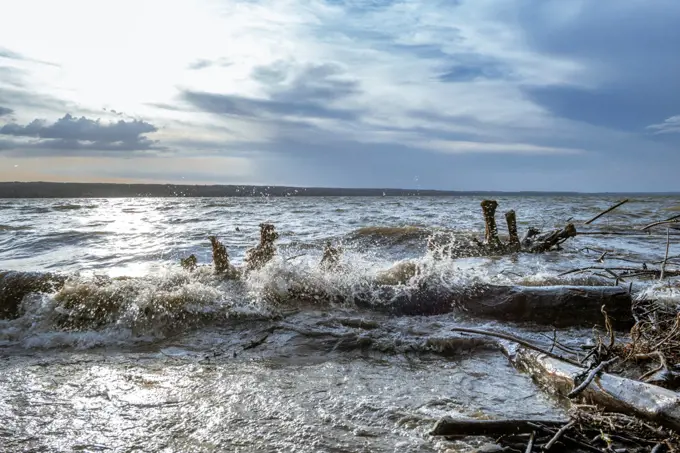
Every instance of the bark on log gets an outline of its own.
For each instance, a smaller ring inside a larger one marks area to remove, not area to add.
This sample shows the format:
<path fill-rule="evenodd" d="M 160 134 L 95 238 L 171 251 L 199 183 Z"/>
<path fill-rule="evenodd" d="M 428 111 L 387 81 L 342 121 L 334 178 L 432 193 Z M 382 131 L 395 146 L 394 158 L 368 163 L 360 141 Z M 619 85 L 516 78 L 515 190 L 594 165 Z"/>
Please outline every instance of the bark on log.
<path fill-rule="evenodd" d="M 484 420 L 456 419 L 449 417 L 444 417 L 437 422 L 429 434 L 435 436 L 478 436 L 491 435 L 495 436 L 511 434 L 528 433 L 535 431 L 535 424 L 558 428 L 568 423 L 569 420 Z"/>
<path fill-rule="evenodd" d="M 601 373 L 580 395 L 580 399 L 588 404 L 595 404 L 608 411 L 630 414 L 658 423 L 663 426 L 675 430 L 680 430 L 680 395 L 676 392 L 653 385 L 605 373 Z M 524 348 L 519 348 L 511 359 L 515 366 L 529 373 L 538 384 L 553 393 L 563 396 L 568 395 L 575 386 L 575 378 L 587 370 Z"/>
<path fill-rule="evenodd" d="M 514 210 L 506 212 L 505 216 L 508 229 L 509 238 L 508 243 L 509 246 L 519 249 L 520 243 L 517 228 L 516 218 L 516 214 Z"/>
<path fill-rule="evenodd" d="M 483 200 L 481 203 L 485 224 L 485 240 L 483 244 L 494 247 L 501 247 L 501 243 L 498 234 L 495 218 L 495 214 L 498 204 L 495 200 Z"/>
<path fill-rule="evenodd" d="M 0 319 L 11 319 L 19 316 L 19 308 L 24 297 L 31 293 L 55 292 L 59 290 L 65 283 L 67 277 L 55 274 L 28 272 L 5 271 L 0 273 Z"/>
<path fill-rule="evenodd" d="M 552 233 L 542 236 L 531 242 L 528 246 L 527 251 L 534 253 L 541 253 L 546 252 L 568 239 L 576 236 L 577 232 L 575 226 L 572 224 L 567 224 L 565 228 L 555 231 Z"/>
<path fill-rule="evenodd" d="M 476 317 L 515 322 L 529 322 L 560 327 L 573 326 L 591 326 L 604 323 L 600 308 L 604 305 L 615 328 L 626 329 L 634 324 L 631 308 L 631 295 L 626 289 L 616 286 L 546 286 L 542 287 L 520 286 L 487 286 L 464 289 L 458 292 L 437 288 L 422 287 L 411 291 L 405 291 L 393 287 L 387 286 L 380 289 L 378 299 L 375 292 L 356 296 L 353 302 L 361 308 L 388 312 L 395 315 L 433 315 L 462 311 Z M 377 300 L 390 302 L 375 302 Z"/>

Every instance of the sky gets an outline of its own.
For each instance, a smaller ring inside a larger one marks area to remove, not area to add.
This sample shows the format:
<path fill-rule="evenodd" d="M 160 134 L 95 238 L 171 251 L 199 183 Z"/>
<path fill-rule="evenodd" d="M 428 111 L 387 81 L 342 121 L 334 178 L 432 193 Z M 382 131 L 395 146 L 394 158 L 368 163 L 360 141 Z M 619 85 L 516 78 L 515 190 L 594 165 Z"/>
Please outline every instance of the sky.
<path fill-rule="evenodd" d="M 198 0 L 179 2 L 156 0 L 4 0 L 0 22 L 0 181 L 122 182 L 412 188 L 458 190 L 680 191 L 680 0 Z"/>

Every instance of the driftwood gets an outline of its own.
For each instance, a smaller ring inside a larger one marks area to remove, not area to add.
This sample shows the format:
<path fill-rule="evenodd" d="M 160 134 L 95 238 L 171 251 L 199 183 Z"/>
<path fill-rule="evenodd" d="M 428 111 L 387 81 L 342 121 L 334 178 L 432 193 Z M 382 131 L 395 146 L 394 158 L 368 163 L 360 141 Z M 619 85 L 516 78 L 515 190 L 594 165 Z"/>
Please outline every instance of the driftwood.
<path fill-rule="evenodd" d="M 630 200 L 626 199 L 622 201 L 607 209 L 584 223 L 586 225 L 588 225 L 592 223 L 596 220 L 626 203 Z"/>
<path fill-rule="evenodd" d="M 519 249 L 520 245 L 517 228 L 516 218 L 516 214 L 514 210 L 506 212 L 505 216 L 508 229 L 509 238 L 508 241 L 508 246 L 515 247 Z"/>
<path fill-rule="evenodd" d="M 431 432 L 428 434 L 435 436 L 476 436 L 491 435 L 495 436 L 507 434 L 526 433 L 530 433 L 537 429 L 533 426 L 536 424 L 552 427 L 560 427 L 569 422 L 567 420 L 484 420 L 456 419 L 449 417 L 444 417 L 437 421 Z"/>
<path fill-rule="evenodd" d="M 502 245 L 498 236 L 498 232 L 495 219 L 495 214 L 498 204 L 495 200 L 483 200 L 481 203 L 485 224 L 485 234 L 484 245 L 493 248 L 501 248 Z"/>
<path fill-rule="evenodd" d="M 0 273 L 0 319 L 10 319 L 19 316 L 19 308 L 25 296 L 31 293 L 49 293 L 57 291 L 63 287 L 66 280 L 65 276 L 47 273 L 6 271 Z"/>
<path fill-rule="evenodd" d="M 680 223 L 680 214 L 671 217 L 665 220 L 661 221 L 654 222 L 643 227 L 641 230 L 645 231 L 650 229 L 656 226 L 667 225 L 669 224 Z"/>
<path fill-rule="evenodd" d="M 658 423 L 663 426 L 675 430 L 680 430 L 680 394 L 657 386 L 629 379 L 606 373 L 601 373 L 590 385 L 583 390 L 579 397 L 588 404 L 595 404 L 607 411 L 634 414 L 641 418 Z M 528 372 L 537 383 L 552 392 L 562 396 L 568 395 L 574 389 L 576 378 L 584 373 L 584 369 L 537 352 L 520 348 L 511 358 L 515 366 Z"/>
<path fill-rule="evenodd" d="M 244 261 L 247 271 L 257 270 L 263 267 L 275 256 L 276 252 L 275 240 L 278 239 L 279 235 L 272 224 L 262 223 L 264 224 L 260 224 L 260 243 L 255 247 L 247 251 Z"/>
<path fill-rule="evenodd" d="M 329 240 L 325 245 L 324 252 L 322 258 L 320 262 L 320 267 L 324 269 L 329 271 L 338 269 L 340 265 L 340 259 L 342 254 L 342 250 L 338 247 L 333 246 Z"/>
<path fill-rule="evenodd" d="M 225 276 L 227 278 L 235 279 L 239 277 L 240 273 L 238 269 L 230 263 L 228 253 L 225 246 L 214 236 L 210 236 L 209 239 L 211 243 L 213 259 L 213 264 L 215 269 L 215 273 Z"/>
<path fill-rule="evenodd" d="M 505 215 L 508 231 L 508 241 L 504 242 L 499 238 L 495 215 L 498 204 L 495 200 L 483 200 L 481 204 L 485 227 L 485 233 L 483 242 L 474 237 L 469 245 L 455 245 L 452 237 L 431 237 L 428 241 L 428 248 L 437 258 L 446 257 L 487 256 L 500 255 L 518 252 L 533 253 L 543 253 L 558 248 L 563 242 L 577 235 L 576 227 L 570 223 L 563 228 L 542 234 L 536 228 L 529 228 L 520 242 L 518 234 L 516 215 L 515 211 L 508 211 Z"/>
<path fill-rule="evenodd" d="M 547 286 L 543 287 L 521 286 L 485 286 L 470 288 L 456 292 L 440 288 L 421 287 L 410 291 L 404 291 L 397 287 L 385 286 L 378 289 L 378 293 L 372 292 L 357 295 L 351 302 L 362 308 L 386 312 L 396 315 L 433 315 L 462 311 L 476 317 L 515 322 L 531 322 L 544 325 L 565 326 L 589 326 L 602 323 L 601 305 L 605 305 L 615 327 L 620 328 L 630 328 L 634 322 L 631 310 L 632 296 L 626 289 L 616 286 Z M 317 293 L 311 295 L 310 301 L 323 300 L 323 296 Z M 305 298 L 304 293 L 295 296 Z M 335 299 L 338 303 L 349 302 Z"/>
<path fill-rule="evenodd" d="M 180 265 L 181 265 L 183 269 L 190 271 L 190 272 L 196 269 L 197 265 L 197 259 L 195 255 L 191 253 L 191 255 L 185 258 L 180 259 Z"/>

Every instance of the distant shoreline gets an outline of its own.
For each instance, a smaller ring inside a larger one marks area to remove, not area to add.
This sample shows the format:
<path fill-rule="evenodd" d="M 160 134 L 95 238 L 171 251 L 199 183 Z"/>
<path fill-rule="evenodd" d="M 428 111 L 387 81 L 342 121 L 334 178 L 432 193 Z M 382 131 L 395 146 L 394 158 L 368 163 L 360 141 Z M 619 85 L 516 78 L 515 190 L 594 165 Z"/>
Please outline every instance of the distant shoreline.
<path fill-rule="evenodd" d="M 197 185 L 151 184 L 89 183 L 21 182 L 0 182 L 0 198 L 130 198 L 155 197 L 164 198 L 187 197 L 259 197 L 263 196 L 282 197 L 362 196 L 367 197 L 398 196 L 486 196 L 492 195 L 505 196 L 575 196 L 592 195 L 611 196 L 628 195 L 651 196 L 679 196 L 679 192 L 632 193 L 612 192 L 591 193 L 577 192 L 519 191 L 506 192 L 500 191 L 457 191 L 383 188 L 336 188 L 244 185 Z"/>

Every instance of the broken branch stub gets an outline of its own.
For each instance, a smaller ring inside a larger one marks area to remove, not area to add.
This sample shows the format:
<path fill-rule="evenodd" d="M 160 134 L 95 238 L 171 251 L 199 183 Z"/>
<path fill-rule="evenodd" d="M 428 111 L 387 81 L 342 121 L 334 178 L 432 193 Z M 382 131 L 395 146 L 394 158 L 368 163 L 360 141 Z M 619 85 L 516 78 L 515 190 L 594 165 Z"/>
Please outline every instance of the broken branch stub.
<path fill-rule="evenodd" d="M 197 259 L 195 255 L 192 253 L 189 257 L 180 259 L 180 265 L 186 270 L 190 271 L 190 272 L 196 269 L 197 265 Z"/>
<path fill-rule="evenodd" d="M 328 241 L 325 246 L 323 255 L 320 264 L 321 268 L 328 270 L 332 270 L 337 269 L 339 265 L 342 252 L 339 247 L 334 247 L 330 241 Z"/>

